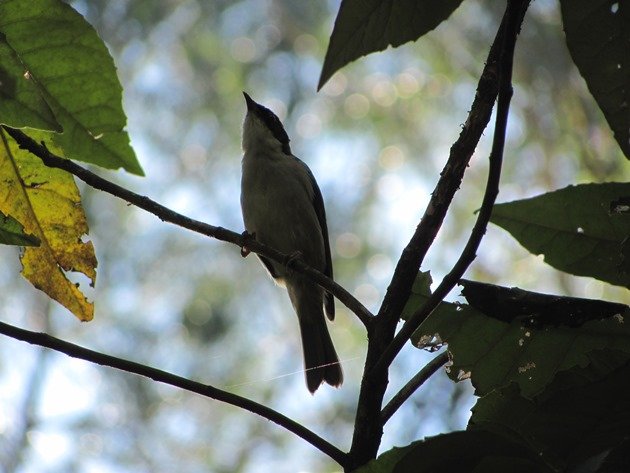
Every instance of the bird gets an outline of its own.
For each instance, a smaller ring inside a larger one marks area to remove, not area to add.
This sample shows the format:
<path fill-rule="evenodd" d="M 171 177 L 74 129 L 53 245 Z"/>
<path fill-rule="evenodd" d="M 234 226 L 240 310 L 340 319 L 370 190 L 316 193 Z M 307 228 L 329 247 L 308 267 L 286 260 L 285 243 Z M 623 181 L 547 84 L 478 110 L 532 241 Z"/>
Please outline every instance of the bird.
<path fill-rule="evenodd" d="M 246 233 L 257 241 L 292 257 L 300 256 L 308 265 L 333 279 L 333 271 L 327 224 L 322 194 L 311 171 L 305 163 L 292 154 L 287 133 L 278 117 L 269 109 L 254 101 L 247 93 L 243 92 L 247 107 L 242 134 L 242 146 L 243 150 L 240 201 Z M 257 255 L 263 265 L 278 285 L 285 287 L 299 322 L 307 388 L 313 394 L 324 383 L 337 387 L 341 386 L 343 379 L 342 369 L 328 330 L 324 313 L 332 321 L 335 315 L 333 295 L 302 274 L 291 269 L 285 264 Z"/>

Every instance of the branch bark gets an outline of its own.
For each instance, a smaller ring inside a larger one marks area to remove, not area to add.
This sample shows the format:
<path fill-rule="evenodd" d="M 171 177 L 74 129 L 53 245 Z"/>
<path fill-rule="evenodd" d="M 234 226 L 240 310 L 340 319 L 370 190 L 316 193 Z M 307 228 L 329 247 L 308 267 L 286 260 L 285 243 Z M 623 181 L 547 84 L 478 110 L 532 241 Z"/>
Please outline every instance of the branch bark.
<path fill-rule="evenodd" d="M 446 364 L 449 360 L 449 356 L 448 351 L 444 351 L 434 358 L 428 363 L 396 393 L 383 409 L 381 413 L 381 420 L 384 425 L 391 417 L 414 392 L 435 373 L 438 369 Z"/>
<path fill-rule="evenodd" d="M 286 255 L 243 234 L 195 220 L 178 213 L 152 200 L 146 196 L 142 196 L 103 178 L 67 159 L 57 156 L 49 151 L 45 145 L 38 143 L 20 130 L 3 125 L 4 130 L 17 142 L 20 148 L 28 151 L 42 160 L 46 166 L 65 170 L 92 187 L 117 197 L 156 216 L 161 220 L 216 239 L 234 244 L 240 247 L 246 246 L 249 251 L 256 253 L 283 264 L 290 264 L 292 270 L 305 274 L 312 280 L 331 293 L 360 319 L 366 327 L 370 326 L 373 315 L 366 307 L 344 288 L 333 280 L 307 264 L 301 259 Z"/>
<path fill-rule="evenodd" d="M 366 463 L 377 455 L 383 431 L 384 417 L 375 413 L 380 412 L 388 380 L 388 370 L 391 363 L 409 337 L 422 321 L 449 292 L 475 257 L 475 252 L 483 236 L 498 189 L 507 117 L 511 95 L 511 74 L 514 45 L 530 0 L 509 0 L 507 7 L 487 60 L 468 119 L 457 141 L 451 148 L 450 155 L 422 219 L 409 243 L 404 249 L 372 329 L 368 331 L 368 350 L 357 410 L 352 446 L 349 454 L 350 470 Z M 463 175 L 482 133 L 490 119 L 493 103 L 498 94 L 499 101 L 493 146 L 490 157 L 490 171 L 482 208 L 470 238 L 459 260 L 421 310 L 408 321 L 394 339 L 394 332 L 401 312 L 409 296 L 413 282 L 425 256 L 442 224 L 453 197 L 460 185 Z"/>
<path fill-rule="evenodd" d="M 58 351 L 72 357 L 146 377 L 162 383 L 166 384 L 244 409 L 273 422 L 305 440 L 341 465 L 345 464 L 348 455 L 339 449 L 300 424 L 272 409 L 248 399 L 217 388 L 210 385 L 206 385 L 154 368 L 131 361 L 94 351 L 59 339 L 44 333 L 30 331 L 0 322 L 0 333 L 19 340 Z"/>
<path fill-rule="evenodd" d="M 398 407 L 395 403 L 381 408 L 388 381 L 389 366 L 411 334 L 451 289 L 473 260 L 484 233 L 498 189 L 511 89 L 511 67 L 515 40 L 530 0 L 508 0 L 508 6 L 487 60 L 470 113 L 457 142 L 452 146 L 449 157 L 421 221 L 401 256 L 377 317 L 373 316 L 358 300 L 336 283 L 300 260 L 291 260 L 291 267 L 309 277 L 330 292 L 359 317 L 368 331 L 368 349 L 359 398 L 351 450 L 346 454 L 300 425 L 274 411 L 247 399 L 152 368 L 85 349 L 43 334 L 26 331 L 0 323 L 0 332 L 61 351 L 83 359 L 145 376 L 249 410 L 273 421 L 308 441 L 349 470 L 362 465 L 376 456 L 380 443 L 384 424 Z M 394 336 L 399 316 L 408 298 L 414 279 L 444 219 L 483 131 L 488 124 L 497 93 L 499 101 L 488 182 L 482 207 L 468 242 L 459 260 L 425 305 L 405 323 L 398 335 Z M 238 233 L 188 218 L 153 201 L 114 184 L 67 160 L 53 154 L 43 145 L 37 143 L 19 130 L 4 127 L 18 144 L 40 158 L 45 165 L 66 170 L 91 186 L 116 196 L 157 216 L 162 220 L 211 237 L 234 244 L 281 263 L 288 264 L 290 257 Z M 408 391 L 412 393 L 434 365 L 430 364 L 410 382 Z M 404 402 L 406 393 L 400 393 L 393 398 Z"/>
<path fill-rule="evenodd" d="M 485 193 L 478 216 L 469 238 L 458 260 L 429 298 L 426 303 L 409 318 L 395 337 L 375 367 L 375 371 L 388 369 L 387 368 L 412 334 L 453 288 L 476 257 L 476 252 L 485 233 L 499 189 L 507 123 L 512 92 L 512 68 L 515 45 L 522 21 L 530 0 L 509 0 L 505 15 L 507 20 L 502 41 L 504 44 L 499 65 L 499 88 L 496 120 L 492 147 L 489 159 L 490 164 Z"/>

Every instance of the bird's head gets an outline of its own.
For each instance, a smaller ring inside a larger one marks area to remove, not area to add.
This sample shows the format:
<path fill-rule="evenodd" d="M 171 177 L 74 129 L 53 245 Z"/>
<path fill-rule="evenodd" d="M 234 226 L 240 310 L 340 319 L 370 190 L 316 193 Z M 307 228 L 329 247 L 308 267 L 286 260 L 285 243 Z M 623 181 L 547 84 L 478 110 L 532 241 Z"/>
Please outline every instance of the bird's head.
<path fill-rule="evenodd" d="M 247 113 L 243 125 L 242 146 L 245 153 L 257 151 L 269 153 L 280 152 L 284 154 L 291 155 L 289 143 L 290 140 L 282 124 L 277 116 L 270 110 L 254 101 L 247 93 L 243 92 L 247 106 Z"/>

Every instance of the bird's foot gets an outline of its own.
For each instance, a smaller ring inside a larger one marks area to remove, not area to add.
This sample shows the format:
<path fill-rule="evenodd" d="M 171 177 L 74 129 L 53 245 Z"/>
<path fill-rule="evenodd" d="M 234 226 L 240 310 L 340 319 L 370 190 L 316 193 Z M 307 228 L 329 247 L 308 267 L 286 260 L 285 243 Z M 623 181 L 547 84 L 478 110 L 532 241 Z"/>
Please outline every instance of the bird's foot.
<path fill-rule="evenodd" d="M 285 258 L 284 265 L 289 269 L 293 269 L 293 267 L 297 261 L 302 260 L 303 260 L 303 254 L 301 251 L 297 250 L 292 253 Z"/>
<path fill-rule="evenodd" d="M 256 232 L 250 233 L 246 230 L 245 231 L 241 233 L 245 243 L 241 248 L 241 255 L 243 258 L 247 257 L 250 253 L 251 252 L 246 246 L 246 242 L 249 240 L 255 240 L 256 236 Z"/>

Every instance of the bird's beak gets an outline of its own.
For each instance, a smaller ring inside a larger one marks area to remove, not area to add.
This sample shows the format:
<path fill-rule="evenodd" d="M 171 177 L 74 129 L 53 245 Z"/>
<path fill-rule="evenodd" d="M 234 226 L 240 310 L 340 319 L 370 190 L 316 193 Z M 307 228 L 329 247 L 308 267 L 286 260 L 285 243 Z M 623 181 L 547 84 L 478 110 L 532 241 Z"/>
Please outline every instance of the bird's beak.
<path fill-rule="evenodd" d="M 247 93 L 243 91 L 243 94 L 245 98 L 248 110 L 254 110 L 257 104 Z"/>

